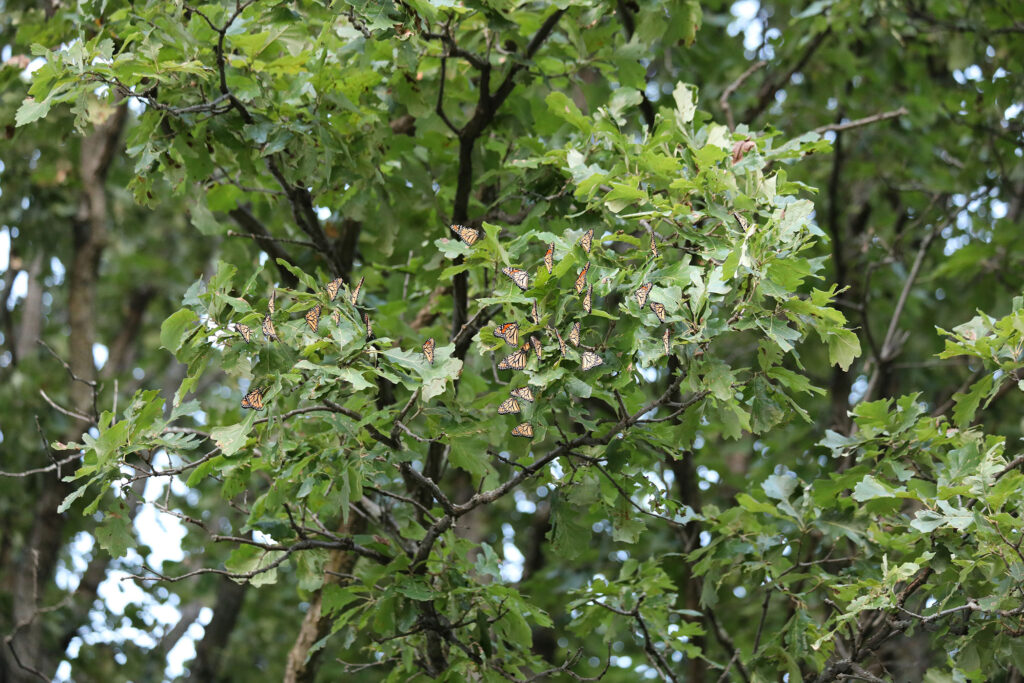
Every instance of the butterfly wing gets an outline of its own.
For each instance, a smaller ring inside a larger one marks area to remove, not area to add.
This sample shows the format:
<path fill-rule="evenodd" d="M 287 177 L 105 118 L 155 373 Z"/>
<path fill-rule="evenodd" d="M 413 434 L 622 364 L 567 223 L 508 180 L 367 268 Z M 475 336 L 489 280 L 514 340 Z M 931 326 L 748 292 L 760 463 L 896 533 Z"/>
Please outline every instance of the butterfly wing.
<path fill-rule="evenodd" d="M 564 357 L 566 356 L 566 352 L 567 350 L 565 341 L 556 329 L 555 332 L 558 342 L 560 350 L 561 356 Z"/>
<path fill-rule="evenodd" d="M 242 324 L 235 323 L 234 327 L 235 331 L 239 333 L 247 344 L 251 341 L 252 335 L 252 330 L 249 326 Z"/>
<path fill-rule="evenodd" d="M 316 333 L 318 328 L 319 320 L 321 316 L 322 306 L 321 304 L 317 304 L 305 314 L 305 320 L 312 332 Z"/>
<path fill-rule="evenodd" d="M 456 224 L 451 226 L 451 230 L 456 233 L 463 242 L 472 247 L 479 238 L 479 230 Z"/>
<path fill-rule="evenodd" d="M 590 263 L 589 260 L 584 267 L 579 273 L 577 278 L 575 282 L 575 290 L 577 294 L 581 293 L 586 285 L 586 280 L 588 269 L 589 271 Z"/>
<path fill-rule="evenodd" d="M 537 304 L 535 299 L 532 304 L 531 317 L 535 324 L 540 324 L 540 321 Z"/>
<path fill-rule="evenodd" d="M 430 364 L 434 364 L 435 354 L 434 356 L 435 348 L 435 341 L 432 337 L 422 344 L 423 353 Z"/>
<path fill-rule="evenodd" d="M 643 308 L 646 304 L 648 296 L 653 286 L 653 283 L 646 283 L 635 292 L 634 296 L 640 308 Z"/>
<path fill-rule="evenodd" d="M 326 288 L 329 298 L 329 300 L 333 302 L 337 296 L 343 283 L 342 278 L 337 278 L 327 283 Z"/>
<path fill-rule="evenodd" d="M 364 318 L 366 329 L 366 339 L 373 339 L 372 324 L 368 314 L 364 314 Z"/>
<path fill-rule="evenodd" d="M 581 246 L 588 255 L 590 254 L 592 245 L 592 241 L 594 234 L 594 229 L 590 229 L 585 232 L 581 238 L 580 242 Z"/>
<path fill-rule="evenodd" d="M 502 269 L 502 273 L 507 277 L 518 287 L 523 291 L 526 291 L 529 287 L 529 283 L 528 274 L 523 270 L 515 268 L 506 267 Z"/>
<path fill-rule="evenodd" d="M 271 314 L 275 313 L 276 307 L 276 287 L 272 292 L 272 294 L 268 301 L 268 312 Z"/>
<path fill-rule="evenodd" d="M 518 323 L 513 322 L 509 322 L 499 326 L 495 329 L 494 334 L 497 337 L 505 340 L 510 346 L 518 346 L 518 332 L 519 328 Z"/>
<path fill-rule="evenodd" d="M 581 361 L 582 370 L 586 371 L 603 364 L 604 362 L 600 356 L 590 351 L 586 351 L 582 354 Z"/>
<path fill-rule="evenodd" d="M 578 347 L 580 343 L 581 339 L 581 325 L 579 321 L 574 322 L 569 334 L 568 337 L 569 342 L 573 344 L 574 347 Z"/>
<path fill-rule="evenodd" d="M 654 232 L 652 230 L 650 237 L 650 249 L 652 256 L 656 258 L 659 256 L 659 252 L 657 248 L 656 238 L 655 240 Z"/>
<path fill-rule="evenodd" d="M 664 349 L 666 354 L 668 354 L 670 349 L 670 329 L 666 328 L 663 334 L 662 338 Z"/>
<path fill-rule="evenodd" d="M 584 298 L 583 303 L 583 307 L 585 311 L 589 314 L 592 310 L 592 285 L 588 285 L 587 292 Z"/>
<path fill-rule="evenodd" d="M 512 429 L 511 433 L 513 436 L 527 438 L 533 438 L 534 434 L 533 428 L 531 422 L 524 422 Z"/>
<path fill-rule="evenodd" d="M 340 311 L 336 310 L 331 313 L 332 319 L 336 325 L 340 325 L 341 320 L 341 316 Z"/>
<path fill-rule="evenodd" d="M 520 413 L 521 411 L 520 405 L 515 397 L 509 397 L 498 406 L 498 414 L 504 415 L 505 414 L 513 414 Z"/>
<path fill-rule="evenodd" d="M 664 323 L 666 319 L 665 315 L 666 311 L 665 307 L 662 303 L 658 302 L 651 302 L 650 305 L 651 310 L 652 310 L 662 323 Z"/>
<path fill-rule="evenodd" d="M 542 349 L 541 342 L 535 337 L 531 335 L 530 340 L 532 344 L 537 357 L 538 361 L 542 361 Z"/>
<path fill-rule="evenodd" d="M 524 386 L 511 390 L 510 395 L 529 402 L 534 402 L 534 396 L 532 391 L 528 386 Z"/>
<path fill-rule="evenodd" d="M 273 340 L 278 340 L 273 322 L 269 313 L 264 318 L 262 324 L 262 331 L 266 338 Z"/>
<path fill-rule="evenodd" d="M 252 409 L 258 411 L 264 410 L 263 397 L 263 390 L 260 388 L 254 388 L 247 393 L 241 400 L 241 407 L 244 409 Z"/>
<path fill-rule="evenodd" d="M 553 259 L 554 243 L 549 243 L 547 250 L 544 256 L 544 263 L 547 270 L 549 274 L 552 273 L 553 267 Z"/>
<path fill-rule="evenodd" d="M 351 294 L 350 301 L 354 307 L 357 303 L 358 297 L 365 278 L 362 276 L 359 282 Z"/>
<path fill-rule="evenodd" d="M 530 345 L 523 345 L 525 346 L 505 357 L 498 365 L 498 369 L 504 370 L 508 369 L 517 370 L 522 370 L 526 367 L 527 351 Z"/>

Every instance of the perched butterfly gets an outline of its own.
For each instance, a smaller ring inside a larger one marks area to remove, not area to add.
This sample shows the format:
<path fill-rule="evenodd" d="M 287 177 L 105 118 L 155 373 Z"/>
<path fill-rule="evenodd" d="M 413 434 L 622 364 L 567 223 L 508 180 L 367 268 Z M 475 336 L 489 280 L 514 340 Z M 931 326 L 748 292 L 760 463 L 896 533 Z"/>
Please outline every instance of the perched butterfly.
<path fill-rule="evenodd" d="M 516 437 L 533 438 L 534 434 L 533 425 L 529 422 L 524 422 L 512 429 L 511 434 Z"/>
<path fill-rule="evenodd" d="M 580 243 L 581 246 L 588 255 L 590 254 L 592 245 L 592 241 L 594 234 L 594 229 L 590 229 L 586 232 L 585 232 L 581 238 Z"/>
<path fill-rule="evenodd" d="M 750 225 L 746 219 L 742 215 L 737 212 L 732 212 L 733 217 L 734 217 L 741 228 L 746 232 L 750 232 Z"/>
<path fill-rule="evenodd" d="M 584 298 L 583 303 L 583 307 L 585 311 L 589 314 L 592 310 L 592 285 L 588 285 L 587 293 Z"/>
<path fill-rule="evenodd" d="M 235 331 L 239 333 L 247 344 L 251 341 L 252 335 L 252 330 L 249 326 L 242 324 L 236 323 L 234 326 Z"/>
<path fill-rule="evenodd" d="M 343 283 L 342 278 L 337 278 L 327 283 L 326 288 L 330 301 L 334 301 L 338 294 Z"/>
<path fill-rule="evenodd" d="M 263 396 L 264 392 L 262 388 L 254 388 L 247 393 L 241 400 L 241 407 L 244 409 L 252 409 L 258 411 L 264 410 Z"/>
<path fill-rule="evenodd" d="M 474 245 L 479 238 L 480 234 L 478 230 L 460 225 L 456 224 L 451 226 L 451 230 L 456 233 L 461 240 L 466 244 L 470 246 Z"/>
<path fill-rule="evenodd" d="M 540 319 L 536 300 L 534 300 L 532 304 L 531 318 L 535 324 L 540 324 Z"/>
<path fill-rule="evenodd" d="M 652 254 L 655 258 L 659 256 L 659 252 L 657 248 L 654 232 L 652 230 L 650 237 L 650 250 Z"/>
<path fill-rule="evenodd" d="M 275 313 L 276 305 L 276 287 L 272 292 L 272 294 L 268 301 L 268 310 L 270 314 Z"/>
<path fill-rule="evenodd" d="M 666 328 L 662 337 L 663 344 L 664 348 L 666 354 L 668 354 L 670 349 L 670 329 Z"/>
<path fill-rule="evenodd" d="M 368 314 L 364 314 L 364 318 L 366 329 L 366 339 L 373 339 L 372 324 Z"/>
<path fill-rule="evenodd" d="M 542 360 L 542 350 L 541 343 L 535 336 L 531 336 L 530 340 L 532 344 L 536 355 L 538 360 Z"/>
<path fill-rule="evenodd" d="M 527 272 L 523 270 L 515 268 L 506 267 L 502 269 L 502 273 L 508 277 L 513 283 L 523 291 L 526 291 L 529 287 L 529 281 Z"/>
<path fill-rule="evenodd" d="M 504 415 L 505 414 L 513 414 L 521 412 L 520 404 L 515 397 L 510 397 L 500 404 L 498 408 L 498 414 Z"/>
<path fill-rule="evenodd" d="M 322 309 L 322 304 L 317 304 L 305 314 L 305 320 L 311 331 L 315 333 L 317 331 Z"/>
<path fill-rule="evenodd" d="M 262 330 L 265 337 L 272 340 L 279 341 L 269 312 L 263 319 Z"/>
<path fill-rule="evenodd" d="M 534 396 L 532 391 L 528 386 L 523 386 L 510 391 L 510 395 L 532 403 L 534 400 Z"/>
<path fill-rule="evenodd" d="M 575 282 L 575 290 L 578 295 L 583 290 L 586 285 L 586 278 L 590 265 L 589 260 L 584 267 L 579 273 L 577 278 Z"/>
<path fill-rule="evenodd" d="M 494 336 L 505 340 L 507 344 L 514 346 L 518 346 L 518 333 L 519 327 L 517 322 L 508 322 L 497 327 L 494 331 Z"/>
<path fill-rule="evenodd" d="M 336 310 L 332 312 L 331 317 L 336 325 L 340 325 L 341 321 L 341 315 L 340 311 Z"/>
<path fill-rule="evenodd" d="M 662 323 L 664 323 L 666 318 L 665 317 L 666 311 L 665 307 L 662 303 L 658 302 L 651 302 L 649 306 Z"/>
<path fill-rule="evenodd" d="M 505 357 L 498 365 L 498 369 L 503 370 L 507 369 L 522 370 L 525 368 L 527 360 L 527 352 L 529 348 L 529 344 L 524 344 L 521 348 Z"/>
<path fill-rule="evenodd" d="M 581 325 L 579 321 L 574 322 L 568 337 L 569 342 L 573 344 L 574 347 L 578 347 L 580 343 L 581 339 Z"/>
<path fill-rule="evenodd" d="M 560 334 L 556 329 L 555 332 L 559 345 L 561 356 L 564 357 L 566 356 L 566 345 L 564 340 Z"/>
<path fill-rule="evenodd" d="M 653 283 L 646 283 L 635 292 L 634 296 L 639 306 L 643 308 L 646 304 L 648 296 L 653 286 Z"/>
<path fill-rule="evenodd" d="M 423 352 L 426 358 L 430 364 L 434 364 L 435 354 L 435 341 L 433 338 L 429 338 L 422 346 Z"/>
<path fill-rule="evenodd" d="M 350 300 L 352 305 L 355 306 L 357 303 L 358 297 L 365 278 L 362 276 L 359 282 L 351 294 Z"/>
<path fill-rule="evenodd" d="M 544 263 L 549 274 L 552 273 L 553 267 L 553 261 L 554 243 L 549 243 L 547 250 L 544 256 Z"/>
<path fill-rule="evenodd" d="M 581 366 L 584 371 L 588 370 L 603 364 L 604 362 L 600 356 L 593 352 L 589 351 L 585 351 L 582 355 L 581 360 Z"/>

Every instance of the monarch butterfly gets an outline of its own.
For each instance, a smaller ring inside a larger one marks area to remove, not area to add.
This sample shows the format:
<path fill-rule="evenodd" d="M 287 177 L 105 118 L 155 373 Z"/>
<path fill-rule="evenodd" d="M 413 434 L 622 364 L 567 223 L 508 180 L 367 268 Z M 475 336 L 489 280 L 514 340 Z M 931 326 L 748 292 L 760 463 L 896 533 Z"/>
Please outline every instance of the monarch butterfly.
<path fill-rule="evenodd" d="M 362 276 L 359 282 L 351 294 L 350 300 L 352 305 L 356 306 L 359 294 L 365 278 Z"/>
<path fill-rule="evenodd" d="M 659 255 L 659 251 L 658 251 L 654 233 L 652 229 L 650 237 L 650 250 L 653 257 L 657 258 Z"/>
<path fill-rule="evenodd" d="M 270 314 L 275 313 L 276 305 L 276 288 L 272 290 L 272 294 L 268 301 L 268 310 Z"/>
<path fill-rule="evenodd" d="M 505 340 L 510 346 L 518 346 L 518 333 L 519 327 L 517 322 L 508 322 L 497 327 L 494 331 L 494 336 Z"/>
<path fill-rule="evenodd" d="M 574 347 L 578 347 L 580 343 L 581 339 L 581 325 L 579 321 L 575 321 L 573 325 L 568 337 L 569 342 L 573 344 Z"/>
<path fill-rule="evenodd" d="M 343 283 L 342 278 L 337 278 L 327 283 L 326 288 L 330 301 L 334 301 L 338 294 Z"/>
<path fill-rule="evenodd" d="M 317 304 L 305 314 L 305 320 L 312 332 L 316 333 L 317 331 L 322 309 L 322 304 Z"/>
<path fill-rule="evenodd" d="M 254 388 L 244 395 L 244 396 L 241 400 L 241 407 L 244 409 L 252 409 L 258 411 L 262 411 L 264 408 L 263 398 L 264 390 L 261 388 Z"/>
<path fill-rule="evenodd" d="M 553 267 L 553 259 L 554 243 L 549 243 L 547 250 L 544 256 L 544 263 L 549 274 L 552 273 Z"/>
<path fill-rule="evenodd" d="M 513 283 L 523 291 L 526 291 L 529 287 L 529 281 L 527 272 L 523 270 L 515 268 L 506 267 L 502 269 L 502 273 L 508 277 Z"/>
<path fill-rule="evenodd" d="M 528 386 L 523 386 L 510 391 L 510 395 L 524 400 L 530 402 L 534 402 L 534 396 L 532 391 Z"/>
<path fill-rule="evenodd" d="M 368 314 L 364 314 L 364 317 L 366 329 L 366 339 L 373 339 L 372 324 Z"/>
<path fill-rule="evenodd" d="M 584 298 L 583 303 L 583 307 L 585 311 L 589 314 L 592 310 L 592 285 L 588 285 L 587 293 Z"/>
<path fill-rule="evenodd" d="M 578 295 L 582 291 L 586 284 L 586 278 L 590 265 L 589 260 L 584 267 L 579 273 L 577 278 L 575 282 L 575 290 Z"/>
<path fill-rule="evenodd" d="M 535 324 L 540 324 L 540 319 L 536 300 L 534 300 L 532 304 L 531 317 Z"/>
<path fill-rule="evenodd" d="M 521 413 L 520 405 L 515 397 L 510 397 L 501 403 L 498 408 L 498 415 Z"/>
<path fill-rule="evenodd" d="M 562 357 L 566 357 L 566 346 L 565 342 L 560 334 L 557 330 L 554 330 L 559 344 L 560 352 Z"/>
<path fill-rule="evenodd" d="M 734 211 L 732 214 L 741 228 L 746 232 L 750 232 L 750 225 L 746 219 L 739 213 Z"/>
<path fill-rule="evenodd" d="M 462 225 L 455 224 L 450 227 L 466 245 L 473 246 L 478 239 L 480 235 L 479 231 Z"/>
<path fill-rule="evenodd" d="M 533 425 L 529 422 L 524 422 L 512 429 L 511 434 L 516 437 L 533 438 L 534 434 Z"/>
<path fill-rule="evenodd" d="M 662 339 L 664 348 L 666 355 L 669 353 L 670 347 L 670 329 L 666 328 L 663 334 Z"/>
<path fill-rule="evenodd" d="M 278 337 L 269 313 L 265 315 L 262 324 L 262 331 L 266 338 L 276 341 L 280 341 Z"/>
<path fill-rule="evenodd" d="M 666 318 L 665 317 L 666 311 L 665 307 L 662 303 L 658 302 L 651 302 L 650 305 L 651 310 L 652 310 L 662 323 L 664 323 Z"/>
<path fill-rule="evenodd" d="M 522 370 L 525 368 L 527 360 L 527 351 L 529 348 L 529 344 L 524 344 L 521 348 L 505 357 L 498 365 L 498 369 L 503 370 L 507 369 Z"/>
<path fill-rule="evenodd" d="M 603 359 L 595 353 L 590 351 L 586 351 L 582 354 L 581 361 L 582 369 L 585 371 L 601 365 L 604 363 Z"/>
<path fill-rule="evenodd" d="M 594 234 L 594 230 L 590 229 L 582 235 L 580 242 L 581 246 L 588 255 L 590 254 L 592 245 L 592 241 Z"/>
<path fill-rule="evenodd" d="M 538 361 L 542 361 L 542 349 L 540 341 L 535 337 L 531 335 L 530 339 L 537 357 Z"/>
<path fill-rule="evenodd" d="M 430 364 L 434 363 L 435 340 L 433 338 L 429 338 L 422 346 L 423 352 L 426 358 Z"/>
<path fill-rule="evenodd" d="M 340 325 L 341 321 L 341 316 L 340 311 L 336 310 L 332 312 L 331 317 L 336 325 Z"/>
<path fill-rule="evenodd" d="M 646 283 L 637 290 L 634 295 L 638 304 L 642 309 L 646 304 L 647 298 L 653 286 L 653 283 Z"/>
<path fill-rule="evenodd" d="M 235 323 L 234 327 L 235 331 L 239 333 L 247 344 L 251 341 L 252 335 L 252 330 L 249 326 L 242 324 Z"/>

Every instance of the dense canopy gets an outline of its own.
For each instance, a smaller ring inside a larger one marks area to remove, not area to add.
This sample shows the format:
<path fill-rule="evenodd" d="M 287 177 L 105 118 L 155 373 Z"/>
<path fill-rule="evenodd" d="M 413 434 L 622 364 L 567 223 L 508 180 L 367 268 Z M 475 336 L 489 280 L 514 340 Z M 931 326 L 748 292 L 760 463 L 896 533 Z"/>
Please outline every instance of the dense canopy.
<path fill-rule="evenodd" d="M 1024 385 L 1024 79 L 1024 11 L 1013 2 L 819 0 L 814 2 L 338 0 L 66 3 L 0 1 L 3 143 L 0 147 L 0 635 L 0 680 L 316 680 L 1019 681 L 1024 670 L 1021 395 Z"/>

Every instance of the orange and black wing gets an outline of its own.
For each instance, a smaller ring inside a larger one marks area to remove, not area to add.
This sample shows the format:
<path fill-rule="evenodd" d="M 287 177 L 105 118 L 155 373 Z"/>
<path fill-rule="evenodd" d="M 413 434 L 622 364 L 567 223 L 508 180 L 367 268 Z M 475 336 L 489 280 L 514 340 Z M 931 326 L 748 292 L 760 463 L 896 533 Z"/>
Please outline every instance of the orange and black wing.
<path fill-rule="evenodd" d="M 589 256 L 592 246 L 592 242 L 594 234 L 594 229 L 590 229 L 584 233 L 580 240 L 580 245 Z"/>
<path fill-rule="evenodd" d="M 366 339 L 373 339 L 372 325 L 371 320 L 368 315 L 369 314 L 364 314 L 364 318 L 366 330 Z"/>
<path fill-rule="evenodd" d="M 544 263 L 547 270 L 549 274 L 552 273 L 553 267 L 553 261 L 554 243 L 549 243 L 547 250 L 544 256 Z"/>
<path fill-rule="evenodd" d="M 542 360 L 542 348 L 541 343 L 535 336 L 531 336 L 530 341 L 532 344 L 536 355 L 538 360 Z"/>
<path fill-rule="evenodd" d="M 331 314 L 332 319 L 336 325 L 340 325 L 341 321 L 341 314 L 339 310 L 334 310 Z"/>
<path fill-rule="evenodd" d="M 509 397 L 498 406 L 498 414 L 513 414 L 520 413 L 521 411 L 520 405 L 515 397 Z"/>
<path fill-rule="evenodd" d="M 435 354 L 435 341 L 433 338 L 429 338 L 422 346 L 423 352 L 426 358 L 430 364 L 434 364 Z"/>
<path fill-rule="evenodd" d="M 262 324 L 262 331 L 266 338 L 276 341 L 280 339 L 277 337 L 275 328 L 269 313 L 264 318 Z"/>
<path fill-rule="evenodd" d="M 529 346 L 528 344 L 505 357 L 498 365 L 498 369 L 503 370 L 509 369 L 516 370 L 522 370 L 526 367 L 527 357 L 527 351 Z"/>
<path fill-rule="evenodd" d="M 575 290 L 577 294 L 581 293 L 584 288 L 585 288 L 587 280 L 587 273 L 590 266 L 589 260 L 584 267 L 579 273 L 577 278 L 575 282 Z"/>
<path fill-rule="evenodd" d="M 602 358 L 596 353 L 589 351 L 585 351 L 581 357 L 581 366 L 584 371 L 588 370 L 603 364 L 604 362 Z"/>
<path fill-rule="evenodd" d="M 670 329 L 666 328 L 662 337 L 663 344 L 664 348 L 666 354 L 668 354 L 670 349 Z"/>
<path fill-rule="evenodd" d="M 581 323 L 578 321 L 574 322 L 569 334 L 568 337 L 569 342 L 573 344 L 574 347 L 578 347 L 580 343 L 581 339 Z"/>
<path fill-rule="evenodd" d="M 258 411 L 264 410 L 263 395 L 263 389 L 259 388 L 254 388 L 247 393 L 241 400 L 241 407 L 244 409 L 252 409 Z"/>
<path fill-rule="evenodd" d="M 536 300 L 534 300 L 532 304 L 531 318 L 535 324 L 540 324 L 540 319 Z"/>
<path fill-rule="evenodd" d="M 252 330 L 249 326 L 242 324 L 236 323 L 234 326 L 235 331 L 239 333 L 247 344 L 251 341 L 252 337 Z"/>
<path fill-rule="evenodd" d="M 653 283 L 646 283 L 637 290 L 634 294 L 635 299 L 640 307 L 643 308 L 646 304 L 648 296 L 653 286 Z"/>
<path fill-rule="evenodd" d="M 512 322 L 508 322 L 497 327 L 494 331 L 494 335 L 499 338 L 504 339 L 510 346 L 518 346 L 518 332 L 519 328 L 518 323 Z"/>
<path fill-rule="evenodd" d="M 343 283 L 342 278 L 337 278 L 327 283 L 326 288 L 330 301 L 334 301 L 338 294 Z"/>
<path fill-rule="evenodd" d="M 652 230 L 650 237 L 650 250 L 653 257 L 657 258 L 659 255 L 659 253 L 654 233 Z"/>
<path fill-rule="evenodd" d="M 666 309 L 664 305 L 659 302 L 651 302 L 650 305 L 651 310 L 652 310 L 662 323 L 664 323 L 666 319 Z"/>
<path fill-rule="evenodd" d="M 527 272 L 523 270 L 515 268 L 506 267 L 502 269 L 502 273 L 507 277 L 518 287 L 523 291 L 526 291 L 529 287 L 529 280 Z"/>
<path fill-rule="evenodd" d="M 460 239 L 466 244 L 470 246 L 474 245 L 479 238 L 480 234 L 478 230 L 460 225 L 456 224 L 451 226 L 451 230 L 457 234 Z"/>
<path fill-rule="evenodd" d="M 583 303 L 583 307 L 585 311 L 589 314 L 592 310 L 592 285 L 588 285 L 587 292 L 584 298 Z"/>
<path fill-rule="evenodd" d="M 276 307 L 276 287 L 272 292 L 272 294 L 268 301 L 268 312 L 271 314 L 275 313 Z"/>
<path fill-rule="evenodd" d="M 565 341 L 556 329 L 555 332 L 559 346 L 562 358 L 566 356 L 566 352 L 567 350 Z"/>
<path fill-rule="evenodd" d="M 322 304 L 317 304 L 305 314 L 305 321 L 313 333 L 317 332 L 322 309 Z"/>
<path fill-rule="evenodd" d="M 361 277 L 359 282 L 351 294 L 350 301 L 354 307 L 357 303 L 359 294 L 365 278 Z"/>
<path fill-rule="evenodd" d="M 512 429 L 511 433 L 513 436 L 527 438 L 533 438 L 534 434 L 533 425 L 529 422 L 524 422 Z"/>
<path fill-rule="evenodd" d="M 532 391 L 528 386 L 523 386 L 510 391 L 510 395 L 529 402 L 533 403 L 535 399 Z"/>

